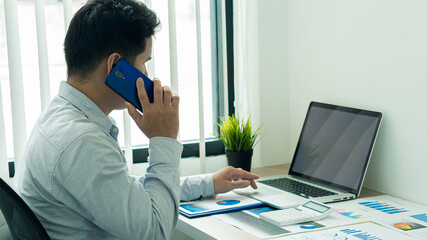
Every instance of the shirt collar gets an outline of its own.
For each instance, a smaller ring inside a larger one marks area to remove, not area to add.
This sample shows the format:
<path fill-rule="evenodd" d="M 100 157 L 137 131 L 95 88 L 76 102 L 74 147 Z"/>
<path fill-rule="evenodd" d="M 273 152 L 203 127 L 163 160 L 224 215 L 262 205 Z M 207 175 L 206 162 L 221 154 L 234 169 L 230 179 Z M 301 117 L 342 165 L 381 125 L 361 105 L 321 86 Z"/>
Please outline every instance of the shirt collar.
<path fill-rule="evenodd" d="M 97 105 L 92 101 L 84 94 L 64 81 L 65 82 L 61 82 L 59 90 L 59 96 L 67 100 L 86 115 L 86 117 L 96 124 L 100 126 L 102 129 L 108 133 L 117 141 L 118 129 L 115 125 L 114 121 L 111 117 L 107 117 Z"/>

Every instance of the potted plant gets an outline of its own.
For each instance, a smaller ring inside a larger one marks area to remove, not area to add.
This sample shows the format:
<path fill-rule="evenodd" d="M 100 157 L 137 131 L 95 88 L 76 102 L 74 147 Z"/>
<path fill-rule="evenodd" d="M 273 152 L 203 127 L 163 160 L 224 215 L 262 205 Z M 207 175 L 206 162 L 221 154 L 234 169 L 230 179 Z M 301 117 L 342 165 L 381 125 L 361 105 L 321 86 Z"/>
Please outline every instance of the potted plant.
<path fill-rule="evenodd" d="M 259 141 L 260 132 L 261 126 L 255 130 L 253 130 L 250 119 L 249 117 L 245 122 L 238 117 L 233 114 L 231 117 L 225 118 L 220 117 L 221 124 L 217 123 L 220 129 L 219 133 L 213 135 L 218 139 L 222 141 L 225 147 L 227 160 L 229 165 L 237 168 L 241 168 L 247 171 L 250 171 L 253 152 L 254 147 Z"/>

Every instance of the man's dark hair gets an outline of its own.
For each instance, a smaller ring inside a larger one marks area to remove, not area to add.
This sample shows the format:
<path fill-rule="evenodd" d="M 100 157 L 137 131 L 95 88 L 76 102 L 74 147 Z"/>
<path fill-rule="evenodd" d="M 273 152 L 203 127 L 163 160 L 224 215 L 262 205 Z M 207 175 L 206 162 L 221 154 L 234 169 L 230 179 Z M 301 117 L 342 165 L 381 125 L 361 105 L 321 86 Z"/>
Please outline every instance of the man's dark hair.
<path fill-rule="evenodd" d="M 137 55 L 145 51 L 147 38 L 153 36 L 160 22 L 156 14 L 142 3 L 135 0 L 89 0 L 74 16 L 70 23 L 65 39 L 64 48 L 68 76 L 77 75 L 84 77 L 93 72 L 100 62 L 111 54 L 116 52 L 129 61 L 134 62 Z"/>

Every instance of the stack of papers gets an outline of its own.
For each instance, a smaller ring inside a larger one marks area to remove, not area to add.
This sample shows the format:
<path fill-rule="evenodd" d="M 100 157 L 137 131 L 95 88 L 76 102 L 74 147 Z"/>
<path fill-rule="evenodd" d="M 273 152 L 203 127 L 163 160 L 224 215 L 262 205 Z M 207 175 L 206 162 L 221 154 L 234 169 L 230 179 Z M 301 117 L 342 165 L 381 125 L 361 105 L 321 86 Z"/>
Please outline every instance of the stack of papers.
<path fill-rule="evenodd" d="M 187 218 L 191 218 L 211 215 L 214 214 L 230 212 L 264 206 L 264 203 L 254 199 L 241 195 L 239 195 L 233 192 L 227 192 L 229 193 L 219 194 L 212 197 L 196 201 L 188 202 L 183 202 L 180 204 L 179 213 Z"/>
<path fill-rule="evenodd" d="M 244 231 L 262 239 L 282 236 L 277 239 L 290 239 L 294 240 L 301 239 L 319 240 L 328 239 L 366 239 L 370 240 L 385 239 L 427 239 L 427 206 L 414 203 L 390 196 L 384 195 L 374 197 L 362 198 L 330 204 L 334 208 L 334 212 L 325 218 L 321 220 L 279 227 L 273 225 L 260 219 L 259 214 L 263 212 L 274 211 L 275 209 L 268 207 L 250 209 L 243 211 L 216 215 L 216 217 L 227 223 L 235 226 Z"/>

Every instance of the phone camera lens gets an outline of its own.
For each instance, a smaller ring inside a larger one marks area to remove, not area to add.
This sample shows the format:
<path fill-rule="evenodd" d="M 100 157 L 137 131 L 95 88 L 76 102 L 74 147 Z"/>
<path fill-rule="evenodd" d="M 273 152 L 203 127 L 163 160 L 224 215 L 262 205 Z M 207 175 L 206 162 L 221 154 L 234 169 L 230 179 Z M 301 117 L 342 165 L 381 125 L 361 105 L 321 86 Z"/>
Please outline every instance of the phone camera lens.
<path fill-rule="evenodd" d="M 120 71 L 116 71 L 115 74 L 116 76 L 123 79 L 123 75 Z"/>

